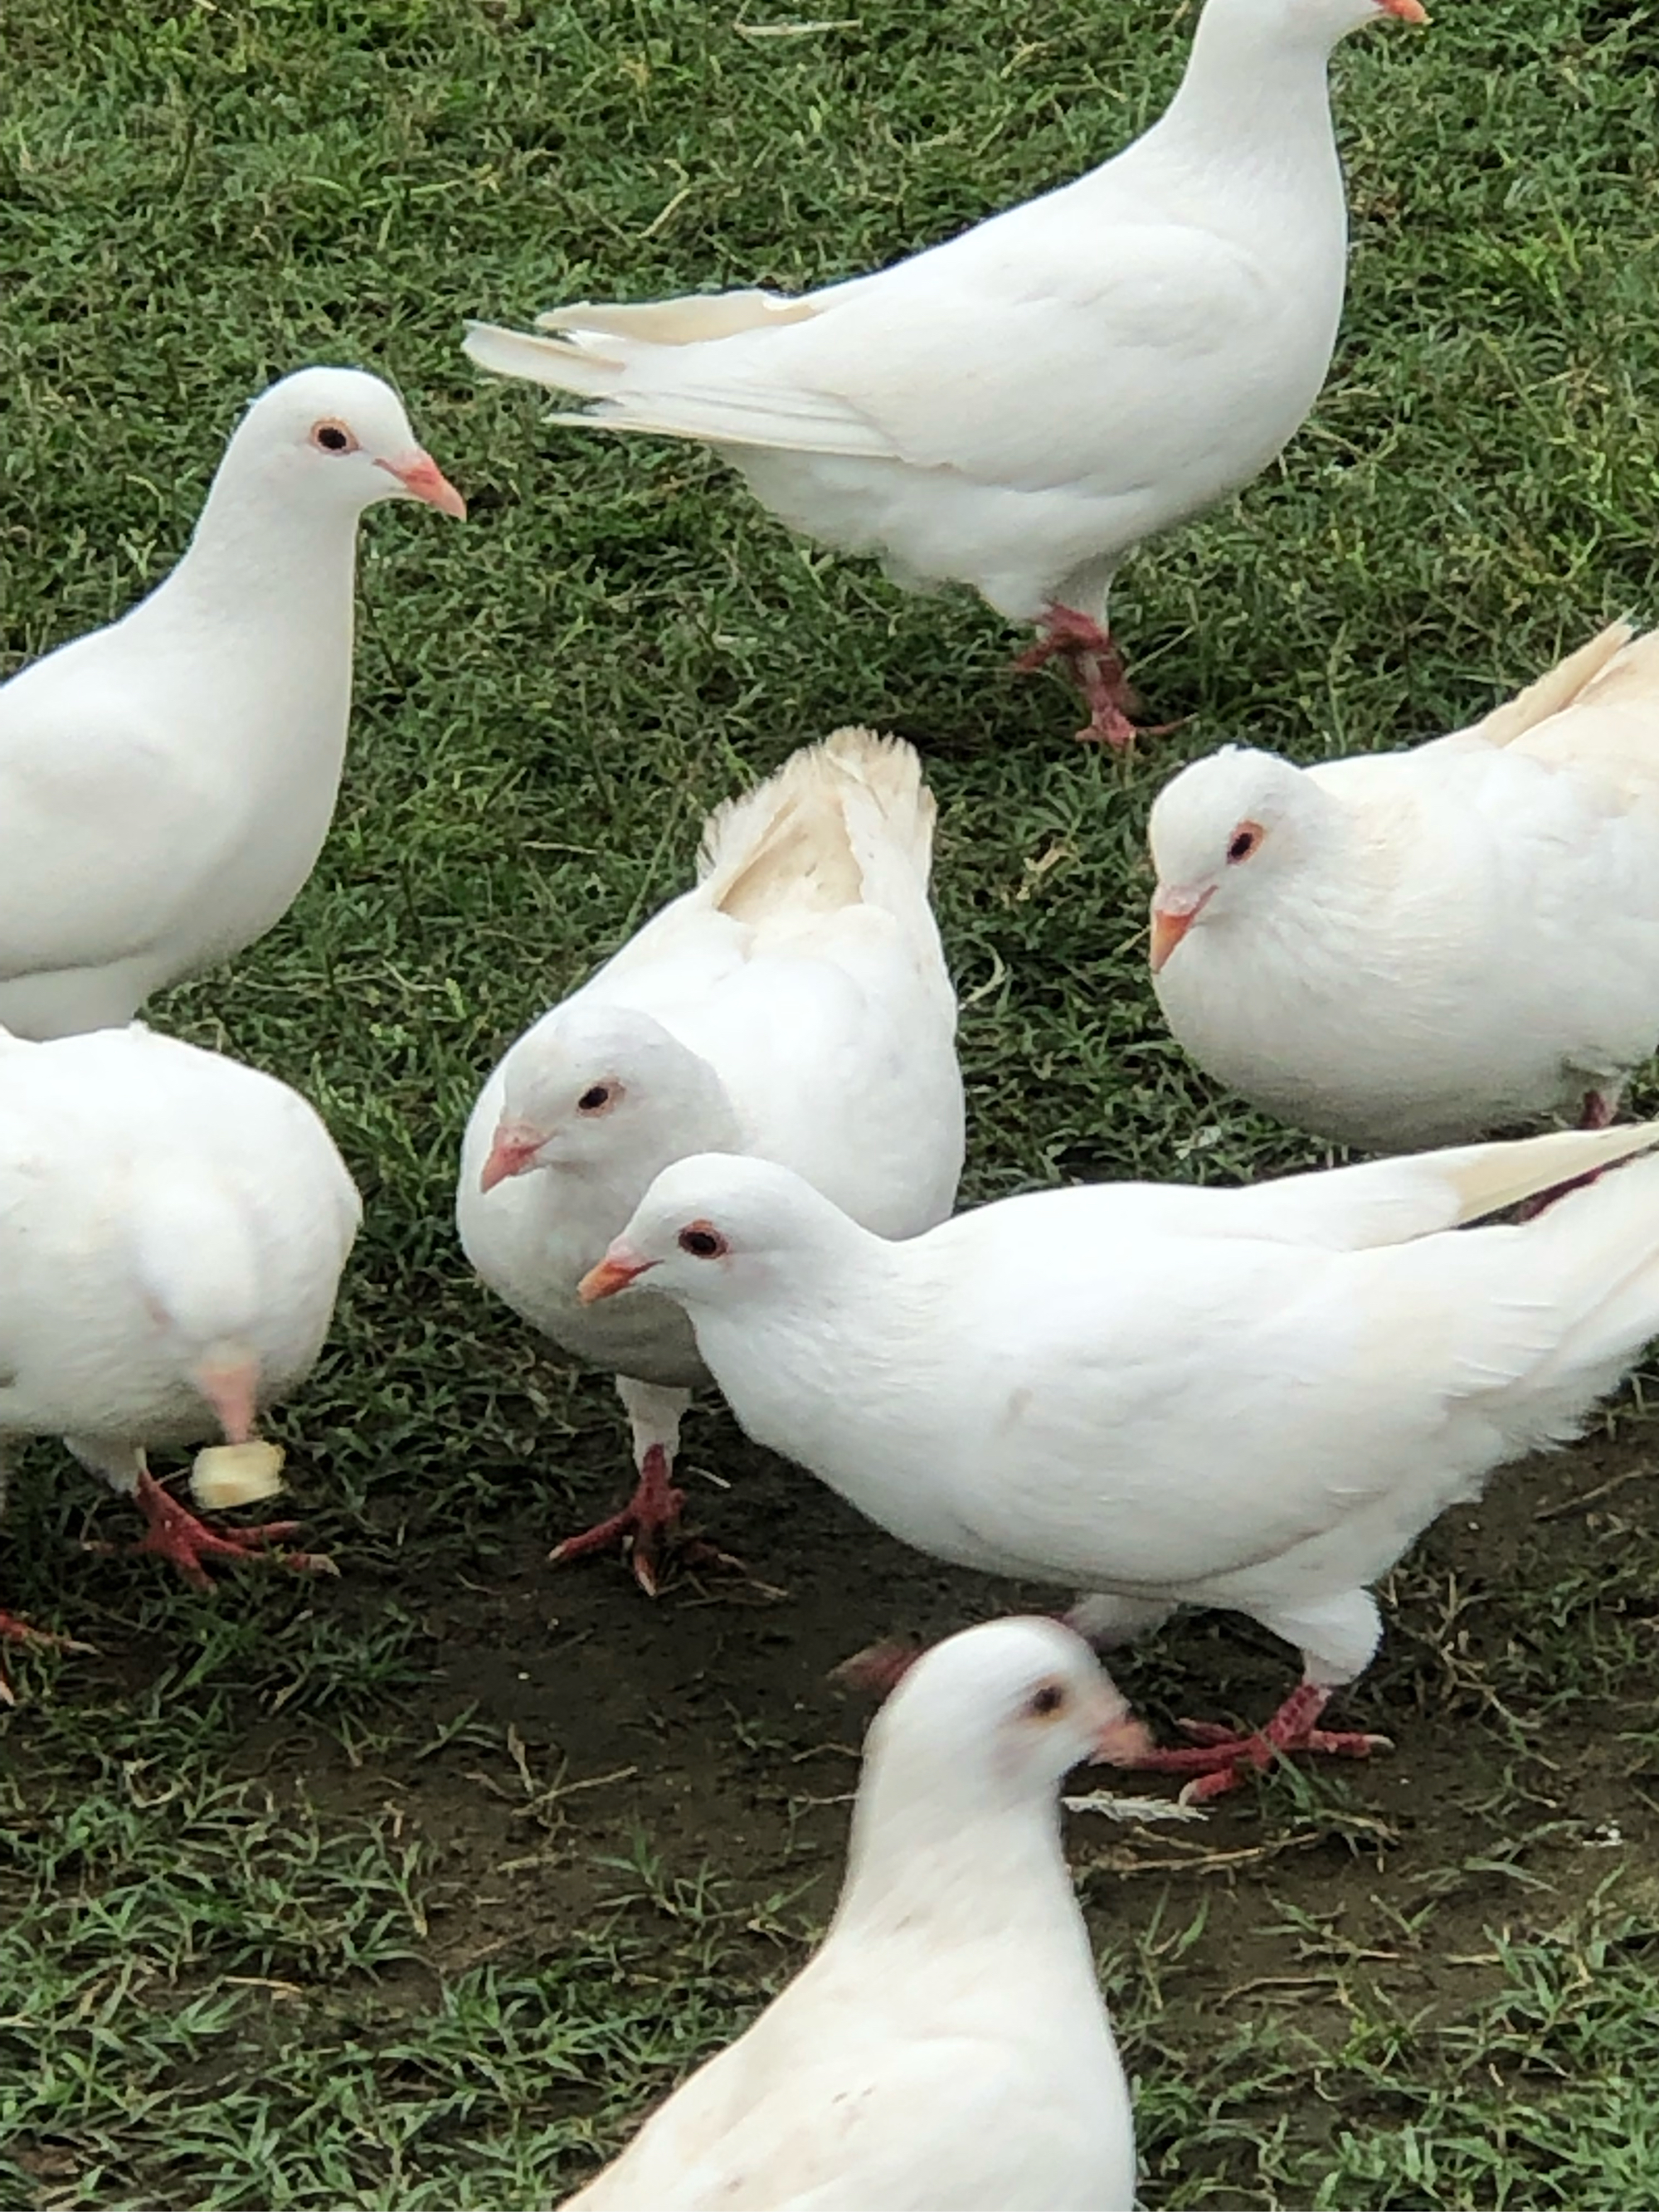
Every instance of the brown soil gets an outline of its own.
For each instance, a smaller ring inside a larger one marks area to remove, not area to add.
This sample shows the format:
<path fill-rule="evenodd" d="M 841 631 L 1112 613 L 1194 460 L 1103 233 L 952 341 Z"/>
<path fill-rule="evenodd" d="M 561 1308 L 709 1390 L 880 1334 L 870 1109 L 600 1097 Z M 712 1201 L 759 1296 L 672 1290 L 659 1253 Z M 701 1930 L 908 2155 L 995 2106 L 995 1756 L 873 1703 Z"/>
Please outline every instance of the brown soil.
<path fill-rule="evenodd" d="M 1008 1588 L 934 1567 L 870 1528 L 805 1476 L 738 1446 L 726 1493 L 692 1480 L 701 1516 L 771 1590 L 725 1572 L 678 1577 L 653 1603 L 608 1562 L 555 1571 L 544 1563 L 551 1528 L 527 1517 L 512 1527 L 486 1571 L 396 1588 L 432 1637 L 428 1689 L 403 1728 L 436 1736 L 471 1708 L 466 1735 L 416 1761 L 349 1763 L 334 1736 L 273 1717 L 250 1741 L 250 1755 L 272 1774 L 295 1773 L 319 1803 L 397 1805 L 409 1829 L 435 1844 L 454 1908 L 434 1919 L 431 1964 L 441 1971 L 544 1952 L 614 1886 L 599 1861 L 641 1832 L 675 1873 L 708 1864 L 756 1898 L 805 1887 L 815 1908 L 832 1901 L 867 1701 L 831 1682 L 831 1669 L 857 1649 L 894 1632 L 930 1638 L 1019 1601 Z M 1182 1927 L 1201 1899 L 1209 1924 L 1183 1971 L 1186 2004 L 1261 2001 L 1315 2012 L 1342 1963 L 1369 1965 L 1407 2011 L 1466 2002 L 1484 1984 L 1485 1928 L 1515 1917 L 1553 1925 L 1601 1883 L 1613 1863 L 1659 1865 L 1659 1818 L 1641 1778 L 1650 1760 L 1620 1735 L 1647 1719 L 1647 1685 L 1628 1681 L 1607 1703 L 1571 1706 L 1554 1730 L 1538 1725 L 1536 1687 L 1524 1707 L 1501 1705 L 1528 1627 L 1529 1593 L 1599 1580 L 1632 1515 L 1646 1516 L 1645 1455 L 1624 1445 L 1595 1442 L 1498 1478 L 1483 1507 L 1449 1514 L 1398 1577 L 1382 1656 L 1340 1718 L 1390 1734 L 1397 1748 L 1361 1765 L 1343 1762 L 1344 1802 L 1322 1788 L 1310 1808 L 1283 1790 L 1241 1790 L 1201 1826 L 1121 1827 L 1097 1815 L 1074 1818 L 1070 1838 L 1090 1907 L 1115 1939 L 1165 1891 L 1167 1925 Z M 1181 1621 L 1115 1667 L 1125 1688 L 1164 1729 L 1182 1711 L 1261 1717 L 1290 1684 L 1289 1654 L 1236 1617 Z M 1310 1958 L 1308 1936 L 1272 1928 L 1277 1899 L 1334 1923 L 1328 1956 Z M 376 1592 L 358 1575 L 318 1601 L 371 1611 Z M 1399 1923 L 1437 1898 L 1433 1944 L 1416 1949 Z M 1170 1796 L 1162 1778 L 1109 1777 L 1114 1790 Z M 1522 1890 L 1502 1868 L 1513 1856 L 1549 1891 Z"/>

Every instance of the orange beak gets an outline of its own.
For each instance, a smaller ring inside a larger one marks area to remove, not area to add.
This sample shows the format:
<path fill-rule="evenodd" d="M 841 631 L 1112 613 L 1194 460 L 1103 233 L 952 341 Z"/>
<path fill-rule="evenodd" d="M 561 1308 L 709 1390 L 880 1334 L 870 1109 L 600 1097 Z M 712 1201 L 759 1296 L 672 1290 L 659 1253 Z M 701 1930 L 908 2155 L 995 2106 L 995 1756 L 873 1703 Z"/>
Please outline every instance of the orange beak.
<path fill-rule="evenodd" d="M 536 1164 L 536 1156 L 546 1141 L 545 1133 L 528 1123 L 503 1118 L 495 1132 L 490 1151 L 479 1177 L 480 1192 L 487 1194 L 504 1180 L 531 1171 Z"/>
<path fill-rule="evenodd" d="M 1420 0 L 1377 0 L 1382 11 L 1404 22 L 1415 26 L 1425 26 L 1431 20 Z"/>
<path fill-rule="evenodd" d="M 1155 898 L 1151 910 L 1150 968 L 1154 975 L 1159 973 L 1213 895 L 1212 884 L 1195 898 L 1179 894 L 1163 895 Z"/>
<path fill-rule="evenodd" d="M 257 1408 L 260 1370 L 257 1355 L 246 1346 L 228 1343 L 213 1347 L 194 1370 L 191 1380 L 212 1408 L 228 1444 L 243 1444 L 252 1440 Z"/>
<path fill-rule="evenodd" d="M 618 1244 L 613 1244 L 604 1258 L 585 1274 L 577 1286 L 577 1299 L 586 1306 L 623 1291 L 658 1263 L 653 1261 L 640 1258 Z"/>
<path fill-rule="evenodd" d="M 376 463 L 394 477 L 408 495 L 457 520 L 465 520 L 467 510 L 464 496 L 448 482 L 429 455 L 419 450 L 404 460 L 395 461 L 382 459 Z"/>

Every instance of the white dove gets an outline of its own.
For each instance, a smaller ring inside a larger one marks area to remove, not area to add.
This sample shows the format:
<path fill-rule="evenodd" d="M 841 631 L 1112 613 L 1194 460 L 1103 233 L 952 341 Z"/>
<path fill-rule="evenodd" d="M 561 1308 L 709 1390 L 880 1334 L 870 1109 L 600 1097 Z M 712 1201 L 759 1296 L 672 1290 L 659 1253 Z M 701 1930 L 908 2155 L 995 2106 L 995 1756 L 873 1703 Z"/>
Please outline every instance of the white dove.
<path fill-rule="evenodd" d="M 233 955 L 264 933 L 287 910 L 311 873 L 331 822 L 342 771 L 351 697 L 356 543 L 360 514 L 376 501 L 408 495 L 459 517 L 465 503 L 416 441 L 399 400 L 380 380 L 356 370 L 313 368 L 287 377 L 254 401 L 229 442 L 188 550 L 167 579 L 122 620 L 62 647 L 0 686 L 0 1023 L 19 1036 L 45 1039 L 127 1022 L 151 992 Z"/>
<path fill-rule="evenodd" d="M 672 1303 L 647 1297 L 596 1313 L 580 1304 L 576 1285 L 627 1220 L 659 1168 L 692 1151 L 727 1150 L 786 1162 L 872 1229 L 897 1238 L 929 1227 L 950 1214 L 963 1157 L 963 1103 L 953 1040 L 957 1008 L 927 893 L 935 807 L 912 747 L 850 727 L 793 755 L 769 781 L 718 809 L 705 825 L 696 886 L 667 906 L 581 988 L 519 1038 L 483 1087 L 465 1135 L 457 1200 L 458 1230 L 470 1261 L 488 1285 L 566 1350 L 615 1372 L 633 1431 L 638 1487 L 624 1510 L 555 1549 L 556 1561 L 629 1542 L 635 1577 L 654 1595 L 659 1553 L 684 1503 L 670 1478 L 690 1389 L 706 1378 L 688 1324 Z"/>
<path fill-rule="evenodd" d="M 1043 640 L 1022 665 L 1065 656 L 1091 708 L 1087 736 L 1123 745 L 1133 736 L 1121 663 L 1107 627 L 1108 595 L 1117 566 L 1139 541 L 1208 507 L 1258 475 L 1293 435 L 1317 398 L 1334 345 L 1345 289 L 1347 214 L 1326 86 L 1328 55 L 1345 33 L 1382 15 L 1425 21 L 1420 0 L 1207 0 L 1180 89 L 1158 123 L 1121 154 L 1085 177 L 884 270 L 797 297 L 745 290 L 629 306 L 575 304 L 540 318 L 545 338 L 472 323 L 465 349 L 482 368 L 581 395 L 592 410 L 553 419 L 702 441 L 743 474 L 758 499 L 792 528 L 846 551 L 877 552 L 896 580 L 917 588 L 966 583 L 1009 620 L 1038 623 Z"/>
<path fill-rule="evenodd" d="M 894 1535 L 939 1558 L 985 1572 L 1066 1583 L 1090 1593 L 1076 1619 L 1103 1643 L 1130 1637 L 1186 1604 L 1238 1609 L 1301 1650 L 1303 1684 L 1256 1734 L 1200 1729 L 1197 1747 L 1155 1755 L 1212 1796 L 1282 1750 L 1364 1751 L 1373 1739 L 1318 1731 L 1322 1707 L 1371 1660 L 1381 1627 L 1370 1588 L 1448 1504 L 1474 1498 L 1498 1464 L 1568 1437 L 1659 1328 L 1659 1158 L 1559 1198 L 1530 1223 L 1444 1232 L 1659 1142 L 1656 1124 L 1420 1155 L 1229 1189 L 1122 1183 L 1020 1195 L 963 1215 L 905 1244 L 872 1237 L 783 1167 L 710 1156 L 666 1168 L 581 1291 L 597 1300 L 641 1279 L 684 1305 L 708 1367 L 749 1435 L 799 1462 Z"/>
<path fill-rule="evenodd" d="M 1463 1139 L 1558 1113 L 1577 1113 L 1592 1127 L 1612 1121 L 1626 1076 L 1659 1046 L 1659 632 L 1638 638 L 1618 623 L 1474 727 L 1414 749 L 1298 767 L 1268 753 L 1230 748 L 1189 766 L 1160 792 L 1149 822 L 1155 870 L 1151 957 L 1159 1000 L 1175 1036 L 1204 1070 L 1281 1118 L 1339 1141 L 1379 1152 Z"/>
<path fill-rule="evenodd" d="M 197 1588 L 209 1587 L 204 1559 L 253 1557 L 294 1524 L 220 1534 L 200 1522 L 147 1472 L 144 1445 L 181 1445 L 220 1434 L 232 1445 L 251 1440 L 258 1408 L 281 1399 L 308 1375 L 323 1343 L 362 1210 L 354 1185 L 319 1115 L 284 1083 L 239 1063 L 134 1025 L 36 1044 L 0 1033 L 0 1458 L 9 1438 L 59 1434 L 80 1462 L 138 1504 L 149 1527 L 137 1548 L 172 1560 Z M 28 1635 L 14 1616 L 0 1613 L 0 1640 Z"/>
<path fill-rule="evenodd" d="M 744 2034 L 678 2089 L 612 2166 L 566 2203 L 571 2212 L 1132 2212 L 1136 2157 L 1130 2100 L 1060 1844 L 1056 1790 L 1072 1766 L 1093 1758 L 1124 1764 L 1141 1755 L 1146 1738 L 1081 1640 L 1055 1622 L 1013 1618 L 966 1630 L 925 1654 L 906 1673 L 869 1729 L 842 1893 L 822 1948 Z"/>

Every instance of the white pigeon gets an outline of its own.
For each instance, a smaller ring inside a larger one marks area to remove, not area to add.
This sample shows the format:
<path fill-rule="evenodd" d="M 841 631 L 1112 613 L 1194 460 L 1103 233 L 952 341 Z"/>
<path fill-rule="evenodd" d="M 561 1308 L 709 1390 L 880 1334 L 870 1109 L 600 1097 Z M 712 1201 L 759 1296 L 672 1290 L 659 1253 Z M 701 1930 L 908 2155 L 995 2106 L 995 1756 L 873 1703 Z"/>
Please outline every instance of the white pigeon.
<path fill-rule="evenodd" d="M 188 550 L 167 579 L 122 620 L 62 647 L 0 686 L 0 1023 L 19 1036 L 44 1039 L 127 1022 L 150 993 L 230 957 L 264 934 L 286 912 L 310 874 L 329 829 L 342 773 L 351 697 L 356 543 L 360 514 L 379 501 L 410 495 L 459 517 L 465 503 L 417 442 L 398 397 L 379 379 L 355 370 L 317 367 L 288 376 L 254 401 L 229 442 Z"/>
<path fill-rule="evenodd" d="M 911 746 L 850 727 L 793 755 L 770 780 L 716 811 L 705 827 L 696 885 L 665 908 L 571 997 L 542 1018 L 514 1045 L 481 1091 L 465 1135 L 457 1201 L 458 1230 L 470 1261 L 488 1285 L 568 1352 L 613 1371 L 632 1425 L 638 1488 L 623 1511 L 556 1547 L 556 1560 L 629 1542 L 635 1577 L 654 1595 L 659 1553 L 684 1502 L 670 1479 L 690 1389 L 707 1378 L 684 1317 L 670 1301 L 647 1297 L 599 1313 L 583 1308 L 576 1285 L 624 1224 L 659 1168 L 689 1152 L 722 1150 L 786 1162 L 872 1231 L 899 1238 L 930 1227 L 951 1212 L 963 1157 L 963 1102 L 954 1047 L 956 1002 L 927 896 L 935 805 Z"/>
<path fill-rule="evenodd" d="M 1174 1034 L 1204 1070 L 1284 1119 L 1334 1139 L 1381 1152 L 1463 1139 L 1564 1112 L 1600 1127 L 1611 1121 L 1626 1075 L 1659 1046 L 1659 631 L 1639 638 L 1616 624 L 1475 726 L 1415 749 L 1297 767 L 1267 752 L 1230 748 L 1189 766 L 1160 792 L 1149 822 L 1154 867 L 1151 956 L 1158 997 Z"/>
<path fill-rule="evenodd" d="M 568 2212 L 1132 2212 L 1136 2160 L 1131 2103 L 1060 1844 L 1056 1790 L 1072 1766 L 1094 1758 L 1122 1764 L 1140 1755 L 1144 1735 L 1080 1639 L 1053 1621 L 1013 1618 L 965 1631 L 924 1655 L 907 1672 L 869 1729 L 844 1887 L 823 1948 L 744 2034 L 679 2087 L 611 2167 L 567 2203 Z"/>
<path fill-rule="evenodd" d="M 204 1559 L 252 1557 L 293 1526 L 217 1533 L 199 1521 L 147 1472 L 144 1445 L 177 1446 L 221 1435 L 232 1445 L 251 1440 L 258 1408 L 282 1399 L 311 1371 L 330 1326 L 339 1279 L 360 1221 L 358 1194 L 320 1118 L 296 1092 L 270 1075 L 135 1025 L 39 1044 L 0 1034 L 0 1458 L 9 1438 L 59 1435 L 82 1464 L 139 1504 L 148 1527 L 137 1548 L 171 1559 L 197 1588 L 209 1587 Z M 27 1633 L 14 1617 L 0 1613 L 0 1639 Z"/>
<path fill-rule="evenodd" d="M 915 588 L 965 583 L 1008 619 L 1039 624 L 1044 636 L 1024 665 L 1060 654 L 1071 663 L 1091 708 L 1088 736 L 1123 745 L 1134 735 L 1121 664 L 1107 628 L 1108 595 L 1119 563 L 1141 540 L 1203 510 L 1256 477 L 1294 434 L 1318 396 L 1334 349 L 1345 289 L 1347 213 L 1326 85 L 1328 56 L 1345 33 L 1383 15 L 1424 21 L 1420 0 L 1207 0 L 1178 94 L 1155 126 L 1100 169 L 882 271 L 795 297 L 748 290 L 623 307 L 579 303 L 540 318 L 545 338 L 473 323 L 465 349 L 482 368 L 581 395 L 592 410 L 554 419 L 702 441 L 742 472 L 761 502 L 793 529 L 847 551 L 878 553 L 896 579 Z"/>
<path fill-rule="evenodd" d="M 1077 1620 L 1105 1643 L 1152 1627 L 1182 1604 L 1240 1610 L 1301 1650 L 1304 1683 L 1254 1735 L 1202 1729 L 1196 1748 L 1157 1753 L 1154 1765 L 1195 1774 L 1211 1796 L 1284 1749 L 1364 1751 L 1372 1738 L 1326 1735 L 1314 1725 L 1332 1692 L 1364 1671 L 1381 1635 L 1371 1586 L 1449 1504 L 1474 1498 L 1497 1465 L 1568 1437 L 1659 1329 L 1659 1157 L 1559 1197 L 1528 1224 L 1456 1227 L 1656 1144 L 1657 1124 L 1413 1156 L 1229 1189 L 1122 1183 L 1020 1195 L 963 1215 L 905 1244 L 872 1237 L 782 1167 L 710 1155 L 662 1172 L 582 1291 L 598 1300 L 641 1279 L 684 1305 L 708 1370 L 750 1436 L 798 1462 L 897 1538 L 960 1566 L 1086 1590 Z"/>

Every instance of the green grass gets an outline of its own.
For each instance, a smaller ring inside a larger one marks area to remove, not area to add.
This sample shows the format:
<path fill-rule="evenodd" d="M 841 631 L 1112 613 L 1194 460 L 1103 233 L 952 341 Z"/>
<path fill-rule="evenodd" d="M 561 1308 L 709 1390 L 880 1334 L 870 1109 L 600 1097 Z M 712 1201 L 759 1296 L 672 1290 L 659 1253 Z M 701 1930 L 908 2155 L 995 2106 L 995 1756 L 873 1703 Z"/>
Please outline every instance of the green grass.
<path fill-rule="evenodd" d="M 1114 607 L 1152 712 L 1185 725 L 1126 764 L 1073 746 L 1070 696 L 1007 673 L 1013 637 L 969 600 L 919 601 L 788 539 L 700 453 L 544 429 L 531 393 L 478 384 L 456 349 L 461 317 L 729 283 L 808 283 L 884 260 L 1102 158 L 1158 110 L 1182 66 L 1188 11 L 1042 0 L 860 1 L 839 27 L 754 38 L 777 13 L 682 0 L 8 1 L 0 52 L 0 667 L 110 617 L 176 557 L 239 404 L 269 377 L 313 359 L 381 368 L 474 510 L 464 530 L 412 511 L 371 520 L 352 762 L 328 854 L 292 916 L 249 958 L 151 1011 L 290 1077 L 325 1110 L 364 1188 L 369 1217 L 324 1369 L 283 1420 L 308 1533 L 341 1557 L 339 1584 L 244 1577 L 206 1601 L 75 1542 L 121 1519 L 52 1448 L 28 1453 L 14 1490 L 0 1598 L 90 1638 L 98 1656 L 20 1662 L 21 1709 L 0 1724 L 0 2208 L 538 2206 L 586 2173 L 648 2099 L 745 2020 L 798 1961 L 834 1890 L 855 1724 L 823 1691 L 823 1666 L 910 1605 L 935 1630 L 1006 1596 L 906 1565 L 705 1418 L 690 1455 L 738 1478 L 699 1505 L 791 1598 L 770 1608 L 636 1600 L 620 1576 L 552 1577 L 546 1540 L 610 1493 L 621 1444 L 607 1387 L 569 1372 L 469 1283 L 448 1225 L 454 1149 L 476 1085 L 501 1045 L 685 879 L 703 810 L 839 721 L 872 720 L 915 738 L 942 802 L 938 901 L 963 1002 L 972 1199 L 1079 1174 L 1255 1176 L 1308 1160 L 1309 1148 L 1206 1087 L 1160 1030 L 1139 947 L 1146 807 L 1170 768 L 1230 737 L 1316 753 L 1404 742 L 1465 721 L 1618 612 L 1652 617 L 1659 223 L 1650 19 L 1602 0 L 1447 0 L 1431 33 L 1351 40 L 1335 70 L 1356 236 L 1349 313 L 1328 395 L 1283 462 L 1237 503 L 1139 556 Z M 1345 1777 L 1281 1777 L 1191 1838 L 1079 1836 L 1081 1876 L 1139 2088 L 1150 2203 L 1624 2206 L 1659 2185 L 1647 2085 L 1659 2060 L 1651 1657 L 1658 1550 L 1639 1483 L 1563 1516 L 1554 1505 L 1633 1464 L 1649 1431 L 1637 1403 L 1593 1458 L 1557 1462 L 1449 1523 L 1396 1577 L 1387 1647 L 1355 1710 L 1398 1738 L 1396 1759 Z M 1155 1713 L 1271 1696 L 1283 1662 L 1230 1622 L 1161 1638 L 1122 1670 Z"/>

